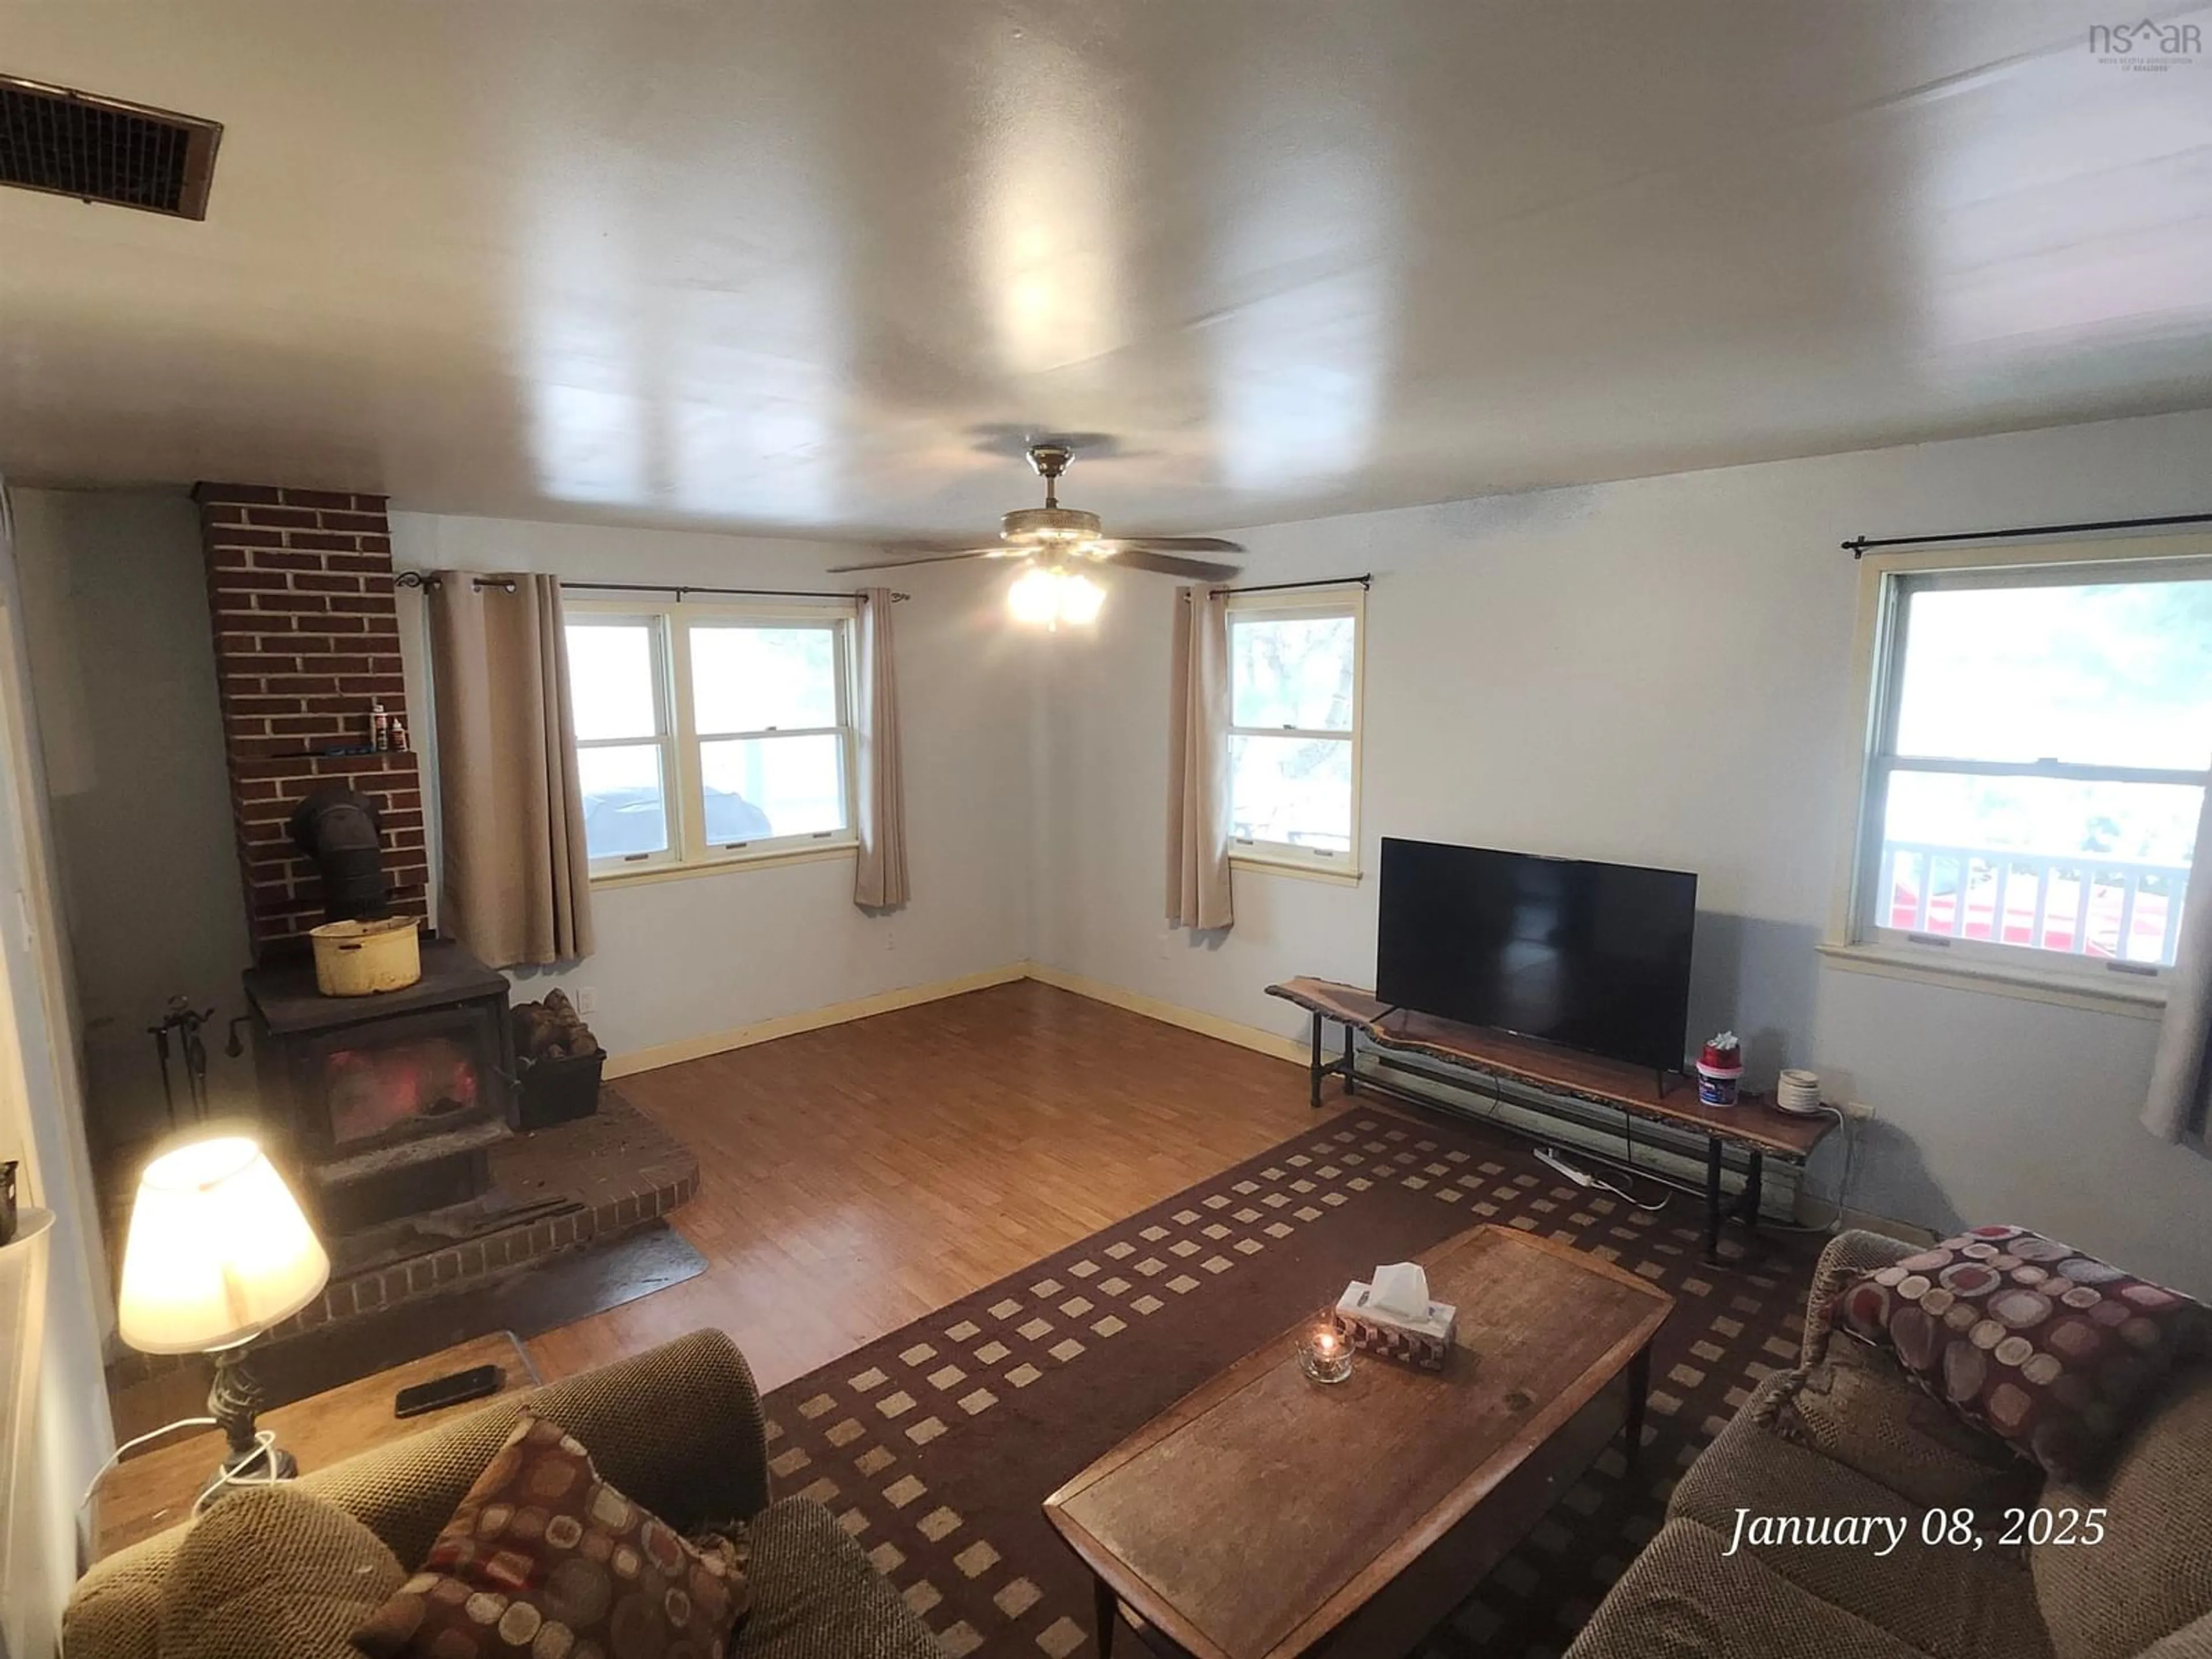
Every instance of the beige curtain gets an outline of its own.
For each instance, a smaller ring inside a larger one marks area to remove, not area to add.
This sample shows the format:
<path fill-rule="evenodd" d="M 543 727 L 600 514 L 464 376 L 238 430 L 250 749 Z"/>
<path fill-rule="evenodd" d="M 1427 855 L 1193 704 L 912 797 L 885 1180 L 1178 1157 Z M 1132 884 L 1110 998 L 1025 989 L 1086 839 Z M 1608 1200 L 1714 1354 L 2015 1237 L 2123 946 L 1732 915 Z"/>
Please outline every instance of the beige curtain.
<path fill-rule="evenodd" d="M 2155 1054 L 2150 1090 L 2142 1121 L 2153 1134 L 2171 1144 L 2205 1134 L 2212 1108 L 2212 789 L 2207 791 L 2193 852 L 2176 965 Z"/>
<path fill-rule="evenodd" d="M 441 925 L 493 966 L 542 964 L 581 958 L 592 949 L 587 860 L 560 587 L 554 577 L 521 574 L 480 580 L 471 573 L 447 571 L 428 590 L 442 835 Z"/>
<path fill-rule="evenodd" d="M 1206 587 L 1185 586 L 1177 591 L 1172 677 L 1166 916 L 1170 926 L 1224 930 L 1234 923 L 1229 857 L 1228 751 L 1231 696 L 1226 596 Z"/>
<path fill-rule="evenodd" d="M 856 826 L 859 840 L 854 902 L 863 908 L 887 908 L 905 905 L 909 896 L 896 675 L 893 647 L 893 595 L 885 588 L 864 590 L 858 620 L 859 686 Z"/>

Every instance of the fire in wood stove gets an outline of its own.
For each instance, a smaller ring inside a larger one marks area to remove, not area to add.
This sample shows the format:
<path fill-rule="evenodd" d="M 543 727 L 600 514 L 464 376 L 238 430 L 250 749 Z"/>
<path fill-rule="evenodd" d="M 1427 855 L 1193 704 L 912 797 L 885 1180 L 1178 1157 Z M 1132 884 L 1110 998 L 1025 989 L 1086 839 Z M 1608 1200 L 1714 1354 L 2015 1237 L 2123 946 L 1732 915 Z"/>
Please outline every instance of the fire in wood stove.
<path fill-rule="evenodd" d="M 507 981 L 451 941 L 429 941 L 422 946 L 422 978 L 404 989 L 361 997 L 326 998 L 316 990 L 312 963 L 303 958 L 271 961 L 246 971 L 245 987 L 254 1018 L 255 1051 L 264 1127 L 286 1149 L 326 1239 L 476 1200 L 490 1188 L 489 1147 L 513 1133 L 514 1058 L 507 1012 Z"/>
<path fill-rule="evenodd" d="M 403 1042 L 338 1048 L 327 1054 L 324 1064 L 323 1091 L 333 1139 L 339 1146 L 376 1140 L 422 1122 L 470 1109 L 479 1102 L 479 1065 L 472 1048 L 452 1037 L 434 1036 Z"/>

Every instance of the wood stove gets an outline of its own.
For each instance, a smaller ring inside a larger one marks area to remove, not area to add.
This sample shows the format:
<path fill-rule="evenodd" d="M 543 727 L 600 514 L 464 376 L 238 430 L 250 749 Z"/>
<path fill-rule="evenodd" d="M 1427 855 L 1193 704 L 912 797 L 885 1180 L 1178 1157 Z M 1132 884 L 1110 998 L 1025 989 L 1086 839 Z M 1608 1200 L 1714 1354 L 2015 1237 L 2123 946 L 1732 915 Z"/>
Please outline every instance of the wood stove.
<path fill-rule="evenodd" d="M 311 959 L 289 957 L 246 969 L 243 983 L 254 1020 L 256 1056 L 264 1115 L 304 1179 L 302 1194 L 327 1241 L 364 1233 L 390 1222 L 471 1203 L 490 1189 L 489 1146 L 513 1133 L 514 1062 L 506 980 L 452 941 L 426 940 L 422 948 L 422 977 L 402 990 L 361 997 L 325 997 L 318 992 Z"/>

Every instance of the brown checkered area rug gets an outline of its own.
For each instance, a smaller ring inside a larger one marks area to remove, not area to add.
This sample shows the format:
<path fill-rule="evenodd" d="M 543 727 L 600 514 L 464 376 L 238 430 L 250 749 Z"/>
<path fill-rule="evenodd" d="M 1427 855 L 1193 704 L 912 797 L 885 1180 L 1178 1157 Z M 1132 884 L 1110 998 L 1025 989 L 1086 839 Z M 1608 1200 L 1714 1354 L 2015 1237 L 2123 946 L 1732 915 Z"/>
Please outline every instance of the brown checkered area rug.
<path fill-rule="evenodd" d="M 1494 1130 L 1368 1109 L 1352 1110 L 780 1389 L 766 1401 L 776 1492 L 814 1497 L 830 1509 L 954 1655 L 1052 1656 L 1092 1652 L 1091 1579 L 1041 1514 L 1047 1494 L 1208 1377 L 1334 1300 L 1344 1284 L 1485 1220 L 1523 1227 L 1625 1264 L 1674 1295 L 1678 1306 L 1655 1342 L 1645 1455 L 1632 1479 L 1616 1445 L 1417 1650 L 1420 1659 L 1551 1659 L 1567 1645 L 1612 1581 L 1659 1526 L 1672 1483 L 1763 1376 L 1794 1360 L 1814 1243 L 1767 1236 L 1718 1268 L 1702 1261 L 1697 1205 L 1680 1196 L 1656 1215 L 1559 1180 L 1523 1144 Z"/>

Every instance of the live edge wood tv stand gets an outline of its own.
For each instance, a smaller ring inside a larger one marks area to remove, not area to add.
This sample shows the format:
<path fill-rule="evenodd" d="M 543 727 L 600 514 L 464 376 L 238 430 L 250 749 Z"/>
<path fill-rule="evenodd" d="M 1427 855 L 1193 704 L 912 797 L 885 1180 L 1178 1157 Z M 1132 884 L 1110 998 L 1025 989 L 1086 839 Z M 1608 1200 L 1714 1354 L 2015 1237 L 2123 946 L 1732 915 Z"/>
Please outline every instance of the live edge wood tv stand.
<path fill-rule="evenodd" d="M 1715 1261 L 1725 1208 L 1723 1182 L 1732 1153 L 1741 1158 L 1741 1186 L 1735 1209 L 1747 1228 L 1756 1228 L 1765 1164 L 1771 1158 L 1800 1170 L 1838 1121 L 1828 1113 L 1806 1116 L 1779 1111 L 1765 1095 L 1747 1091 L 1731 1108 L 1701 1103 L 1695 1087 L 1679 1082 L 1670 1086 L 1652 1071 L 1385 1005 L 1361 988 L 1303 976 L 1267 987 L 1267 993 L 1304 1008 L 1311 1015 L 1310 1098 L 1319 1107 L 1324 1077 L 1340 1076 L 1347 1094 L 1358 1091 L 1355 1036 L 1364 1033 L 1376 1049 L 1418 1054 L 1483 1075 L 1507 1079 L 1544 1093 L 1596 1105 L 1704 1136 L 1705 1142 L 1705 1257 Z M 1345 1030 L 1341 1058 L 1325 1060 L 1324 1024 L 1333 1022 Z M 1395 1082 L 1382 1088 L 1428 1106 L 1445 1104 Z"/>

